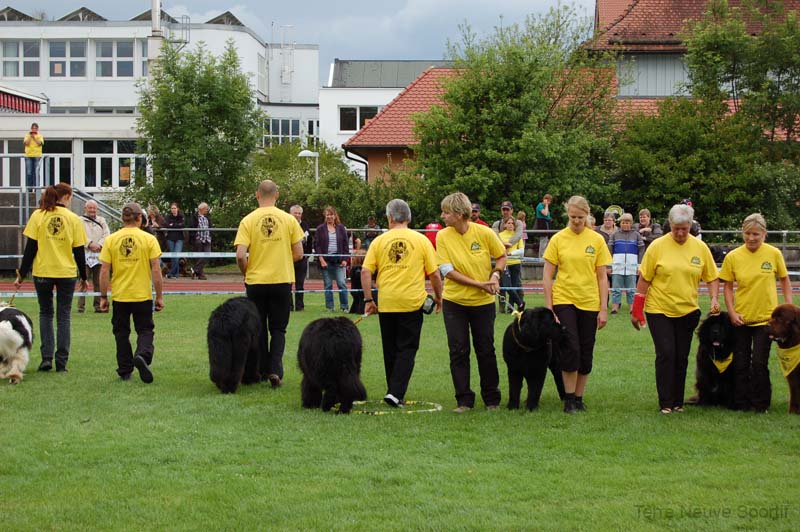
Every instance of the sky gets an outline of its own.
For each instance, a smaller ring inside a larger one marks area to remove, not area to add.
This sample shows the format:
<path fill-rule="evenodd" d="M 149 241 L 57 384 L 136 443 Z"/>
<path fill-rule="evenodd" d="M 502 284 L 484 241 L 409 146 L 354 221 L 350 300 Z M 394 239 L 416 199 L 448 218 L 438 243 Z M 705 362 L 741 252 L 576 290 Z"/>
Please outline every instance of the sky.
<path fill-rule="evenodd" d="M 226 11 L 230 11 L 264 40 L 280 42 L 283 33 L 286 40 L 304 44 L 319 44 L 321 84 L 326 83 L 329 66 L 333 59 L 412 59 L 439 60 L 444 58 L 448 39 L 458 42 L 460 25 L 466 22 L 479 35 L 489 34 L 494 27 L 523 21 L 528 14 L 542 14 L 560 0 L 351 0 L 343 2 L 332 0 L 314 0 L 265 2 L 261 0 L 163 0 L 162 8 L 174 17 L 188 15 L 192 22 L 204 22 Z M 0 7 L 7 5 L 31 15 L 43 12 L 46 19 L 57 19 L 83 5 L 110 20 L 127 20 L 151 8 L 151 0 L 38 0 L 34 1 L 0 0 Z M 566 2 L 575 6 L 579 13 L 593 18 L 595 0 L 575 0 Z"/>

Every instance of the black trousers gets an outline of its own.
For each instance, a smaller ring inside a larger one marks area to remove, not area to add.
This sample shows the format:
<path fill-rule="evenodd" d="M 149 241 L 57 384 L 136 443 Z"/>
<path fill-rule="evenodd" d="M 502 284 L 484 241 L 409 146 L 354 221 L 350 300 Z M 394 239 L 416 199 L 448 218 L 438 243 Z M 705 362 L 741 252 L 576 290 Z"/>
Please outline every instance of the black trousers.
<path fill-rule="evenodd" d="M 112 301 L 112 328 L 116 343 L 117 373 L 121 376 L 131 374 L 134 369 L 133 360 L 135 356 L 142 356 L 149 366 L 153 361 L 154 349 L 154 333 L 153 304 L 152 299 L 140 302 L 124 302 Z M 131 317 L 133 318 L 134 327 L 137 334 L 136 351 L 132 350 L 130 339 L 131 329 L 130 325 Z"/>
<path fill-rule="evenodd" d="M 565 331 L 565 335 L 559 353 L 561 369 L 565 372 L 577 372 L 582 375 L 590 375 L 593 365 L 593 352 L 596 336 L 598 311 L 583 311 L 573 305 L 562 304 L 554 305 L 553 309 Z"/>
<path fill-rule="evenodd" d="M 210 253 L 212 248 L 211 242 L 200 242 L 197 240 L 195 240 L 192 245 L 193 252 L 197 252 Z M 194 273 L 197 277 L 204 275 L 204 268 L 208 260 L 207 256 L 195 260 L 194 266 L 193 267 Z"/>
<path fill-rule="evenodd" d="M 734 328 L 735 340 L 733 364 L 735 373 L 735 404 L 738 409 L 747 409 L 751 407 L 760 410 L 765 410 L 769 408 L 771 400 L 771 386 L 768 363 L 771 345 L 771 341 L 768 335 L 766 325 L 761 326 L 742 326 Z"/>
<path fill-rule="evenodd" d="M 669 408 L 682 407 L 684 403 L 684 394 L 687 368 L 693 333 L 699 322 L 701 312 L 697 310 L 681 317 L 671 318 L 661 314 L 646 313 L 646 318 L 654 344 L 656 355 L 655 363 L 656 383 L 660 408 Z"/>
<path fill-rule="evenodd" d="M 423 318 L 423 314 L 421 310 L 410 312 L 378 313 L 383 351 L 385 371 L 388 393 L 399 399 L 404 399 L 414 367 L 416 354 L 418 350 Z"/>
<path fill-rule="evenodd" d="M 259 312 L 262 329 L 262 341 L 259 368 L 262 378 L 266 379 L 271 374 L 277 374 L 282 380 L 284 373 L 282 361 L 285 347 L 285 336 L 290 314 L 291 292 L 289 282 L 280 284 L 268 284 L 246 285 L 246 294 L 249 299 L 254 302 Z"/>
<path fill-rule="evenodd" d="M 294 303 L 289 305 L 291 309 L 300 311 L 304 310 L 304 284 L 308 270 L 308 258 L 306 257 L 294 263 L 295 287 L 294 299 Z"/>
<path fill-rule="evenodd" d="M 470 332 L 475 350 L 477 360 L 482 399 L 487 406 L 499 405 L 501 398 L 499 387 L 499 376 L 494 345 L 494 332 L 495 310 L 494 303 L 471 307 L 445 300 L 443 304 L 443 314 L 449 349 L 451 374 L 455 390 L 455 398 L 459 406 L 474 407 L 475 394 L 470 387 Z"/>

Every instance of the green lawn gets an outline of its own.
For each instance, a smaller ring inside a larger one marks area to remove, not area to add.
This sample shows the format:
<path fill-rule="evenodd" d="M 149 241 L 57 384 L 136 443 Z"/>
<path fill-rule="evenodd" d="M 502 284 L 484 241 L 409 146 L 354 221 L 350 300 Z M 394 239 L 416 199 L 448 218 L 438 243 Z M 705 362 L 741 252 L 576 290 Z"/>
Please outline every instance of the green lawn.
<path fill-rule="evenodd" d="M 787 415 L 787 388 L 773 357 L 773 406 L 767 415 L 689 408 L 684 415 L 661 416 L 657 411 L 650 333 L 633 331 L 625 315 L 613 316 L 609 326 L 598 333 L 594 371 L 585 397 L 589 413 L 565 416 L 549 376 L 539 412 L 487 412 L 480 401 L 473 412 L 456 416 L 442 316 L 426 316 L 421 349 L 407 398 L 440 403 L 445 409 L 436 413 L 340 416 L 301 409 L 295 349 L 304 324 L 323 315 L 321 295 L 312 295 L 305 312 L 293 315 L 287 340 L 285 386 L 275 391 L 265 384 L 246 387 L 234 396 L 222 396 L 209 380 L 205 336 L 208 314 L 225 296 L 167 297 L 165 310 L 156 318 L 155 383 L 117 380 L 109 315 L 93 314 L 73 315 L 73 345 L 68 374 L 38 373 L 38 339 L 25 380 L 18 387 L 0 383 L 0 494 L 0 521 L 4 530 L 255 530 L 278 529 L 399 530 L 421 529 L 534 530 L 719 530 L 723 529 L 796 530 L 800 512 L 796 503 L 800 489 L 800 417 Z M 365 341 L 363 380 L 373 401 L 385 393 L 377 318 L 371 316 L 359 325 Z M 38 322 L 36 300 L 20 298 L 15 302 Z M 499 347 L 509 316 L 498 315 L 496 343 Z M 507 390 L 504 365 L 498 352 L 504 401 Z M 529 305 L 542 302 L 540 297 L 527 295 Z M 473 358 L 473 388 L 477 387 Z"/>

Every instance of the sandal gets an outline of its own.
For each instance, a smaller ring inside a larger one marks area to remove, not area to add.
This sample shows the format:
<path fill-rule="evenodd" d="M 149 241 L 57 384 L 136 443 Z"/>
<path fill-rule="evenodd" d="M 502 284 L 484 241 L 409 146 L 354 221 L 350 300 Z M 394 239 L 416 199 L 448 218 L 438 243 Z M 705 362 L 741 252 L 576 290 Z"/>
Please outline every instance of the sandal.
<path fill-rule="evenodd" d="M 684 413 L 684 408 L 681 406 L 675 406 L 677 407 L 673 407 L 672 411 L 676 413 Z"/>
<path fill-rule="evenodd" d="M 669 408 L 670 407 L 665 407 L 660 410 L 660 413 L 665 415 L 670 414 L 673 412 L 673 409 Z"/>

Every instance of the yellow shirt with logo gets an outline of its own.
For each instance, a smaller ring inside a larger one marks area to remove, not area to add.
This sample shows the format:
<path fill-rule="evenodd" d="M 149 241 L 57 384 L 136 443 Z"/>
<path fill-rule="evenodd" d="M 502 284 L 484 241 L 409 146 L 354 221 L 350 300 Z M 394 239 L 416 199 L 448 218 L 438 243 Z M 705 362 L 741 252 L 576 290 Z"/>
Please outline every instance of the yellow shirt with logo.
<path fill-rule="evenodd" d="M 613 259 L 603 238 L 599 233 L 587 228 L 577 234 L 568 227 L 555 234 L 548 244 L 543 258 L 558 268 L 553 290 L 552 305 L 569 304 L 583 311 L 600 311 L 600 295 L 597 277 L 597 267 L 610 265 Z"/>
<path fill-rule="evenodd" d="M 439 264 L 452 264 L 455 270 L 475 280 L 483 282 L 490 280 L 492 269 L 491 258 L 497 259 L 505 255 L 505 248 L 496 233 L 490 227 L 469 222 L 467 231 L 462 235 L 454 227 L 448 227 L 440 231 L 437 235 L 437 248 Z M 494 303 L 494 296 L 477 287 L 469 286 L 457 282 L 445 277 L 443 299 L 465 306 L 479 306 Z"/>
<path fill-rule="evenodd" d="M 520 258 L 510 256 L 511 253 L 515 251 L 523 248 L 524 244 L 524 240 L 520 239 L 515 244 L 508 248 L 506 248 L 506 251 L 509 256 L 506 263 L 507 266 L 522 264 Z M 501 232 L 500 231 L 499 236 L 502 242 L 508 243 L 515 234 L 514 230 L 512 231 L 505 230 Z"/>
<path fill-rule="evenodd" d="M 44 139 L 42 135 L 36 134 L 33 138 L 31 142 L 24 147 L 25 157 L 30 157 L 41 158 L 43 154 L 43 147 Z M 22 141 L 25 142 L 31 138 L 31 134 L 27 133 Z M 40 146 L 35 140 L 43 143 Z"/>
<path fill-rule="evenodd" d="M 377 274 L 377 284 L 379 291 L 379 312 L 412 312 L 420 309 L 426 297 L 425 278 L 439 269 L 434 249 L 428 238 L 418 232 L 405 228 L 391 230 L 376 237 L 369 246 L 362 268 Z"/>
<path fill-rule="evenodd" d="M 292 254 L 292 245 L 303 240 L 304 234 L 298 221 L 291 215 L 275 207 L 260 207 L 249 214 L 240 222 L 233 246 L 243 245 L 249 249 L 249 255 L 245 283 L 249 285 L 256 284 L 278 284 L 295 282 Z"/>
<path fill-rule="evenodd" d="M 111 282 L 112 297 L 114 301 L 123 302 L 140 302 L 152 299 L 152 281 L 151 260 L 160 257 L 161 251 L 158 241 L 154 236 L 137 227 L 125 227 L 106 237 L 104 244 L 99 257 L 101 262 L 110 264 L 112 269 Z"/>
<path fill-rule="evenodd" d="M 784 258 L 780 250 L 763 242 L 757 251 L 751 253 L 744 244 L 732 251 L 725 257 L 719 275 L 720 279 L 729 282 L 735 281 L 737 285 L 735 295 L 735 311 L 740 314 L 747 325 L 754 326 L 767 324 L 773 310 L 778 304 L 778 297 L 776 285 L 776 279 L 788 276 Z"/>
<path fill-rule="evenodd" d="M 690 234 L 683 245 L 676 243 L 670 233 L 653 241 L 646 251 L 640 266 L 640 273 L 645 280 L 651 283 L 646 297 L 645 312 L 663 314 L 669 317 L 682 317 L 698 309 L 698 288 L 700 280 L 711 282 L 719 276 L 712 255 L 707 245 Z"/>
<path fill-rule="evenodd" d="M 72 249 L 86 244 L 86 237 L 83 225 L 79 217 L 71 211 L 65 207 L 57 206 L 53 211 L 43 211 L 39 209 L 33 212 L 23 233 L 26 237 L 37 241 L 38 250 L 33 263 L 32 274 L 37 277 L 58 278 L 74 278 L 79 276 Z"/>

